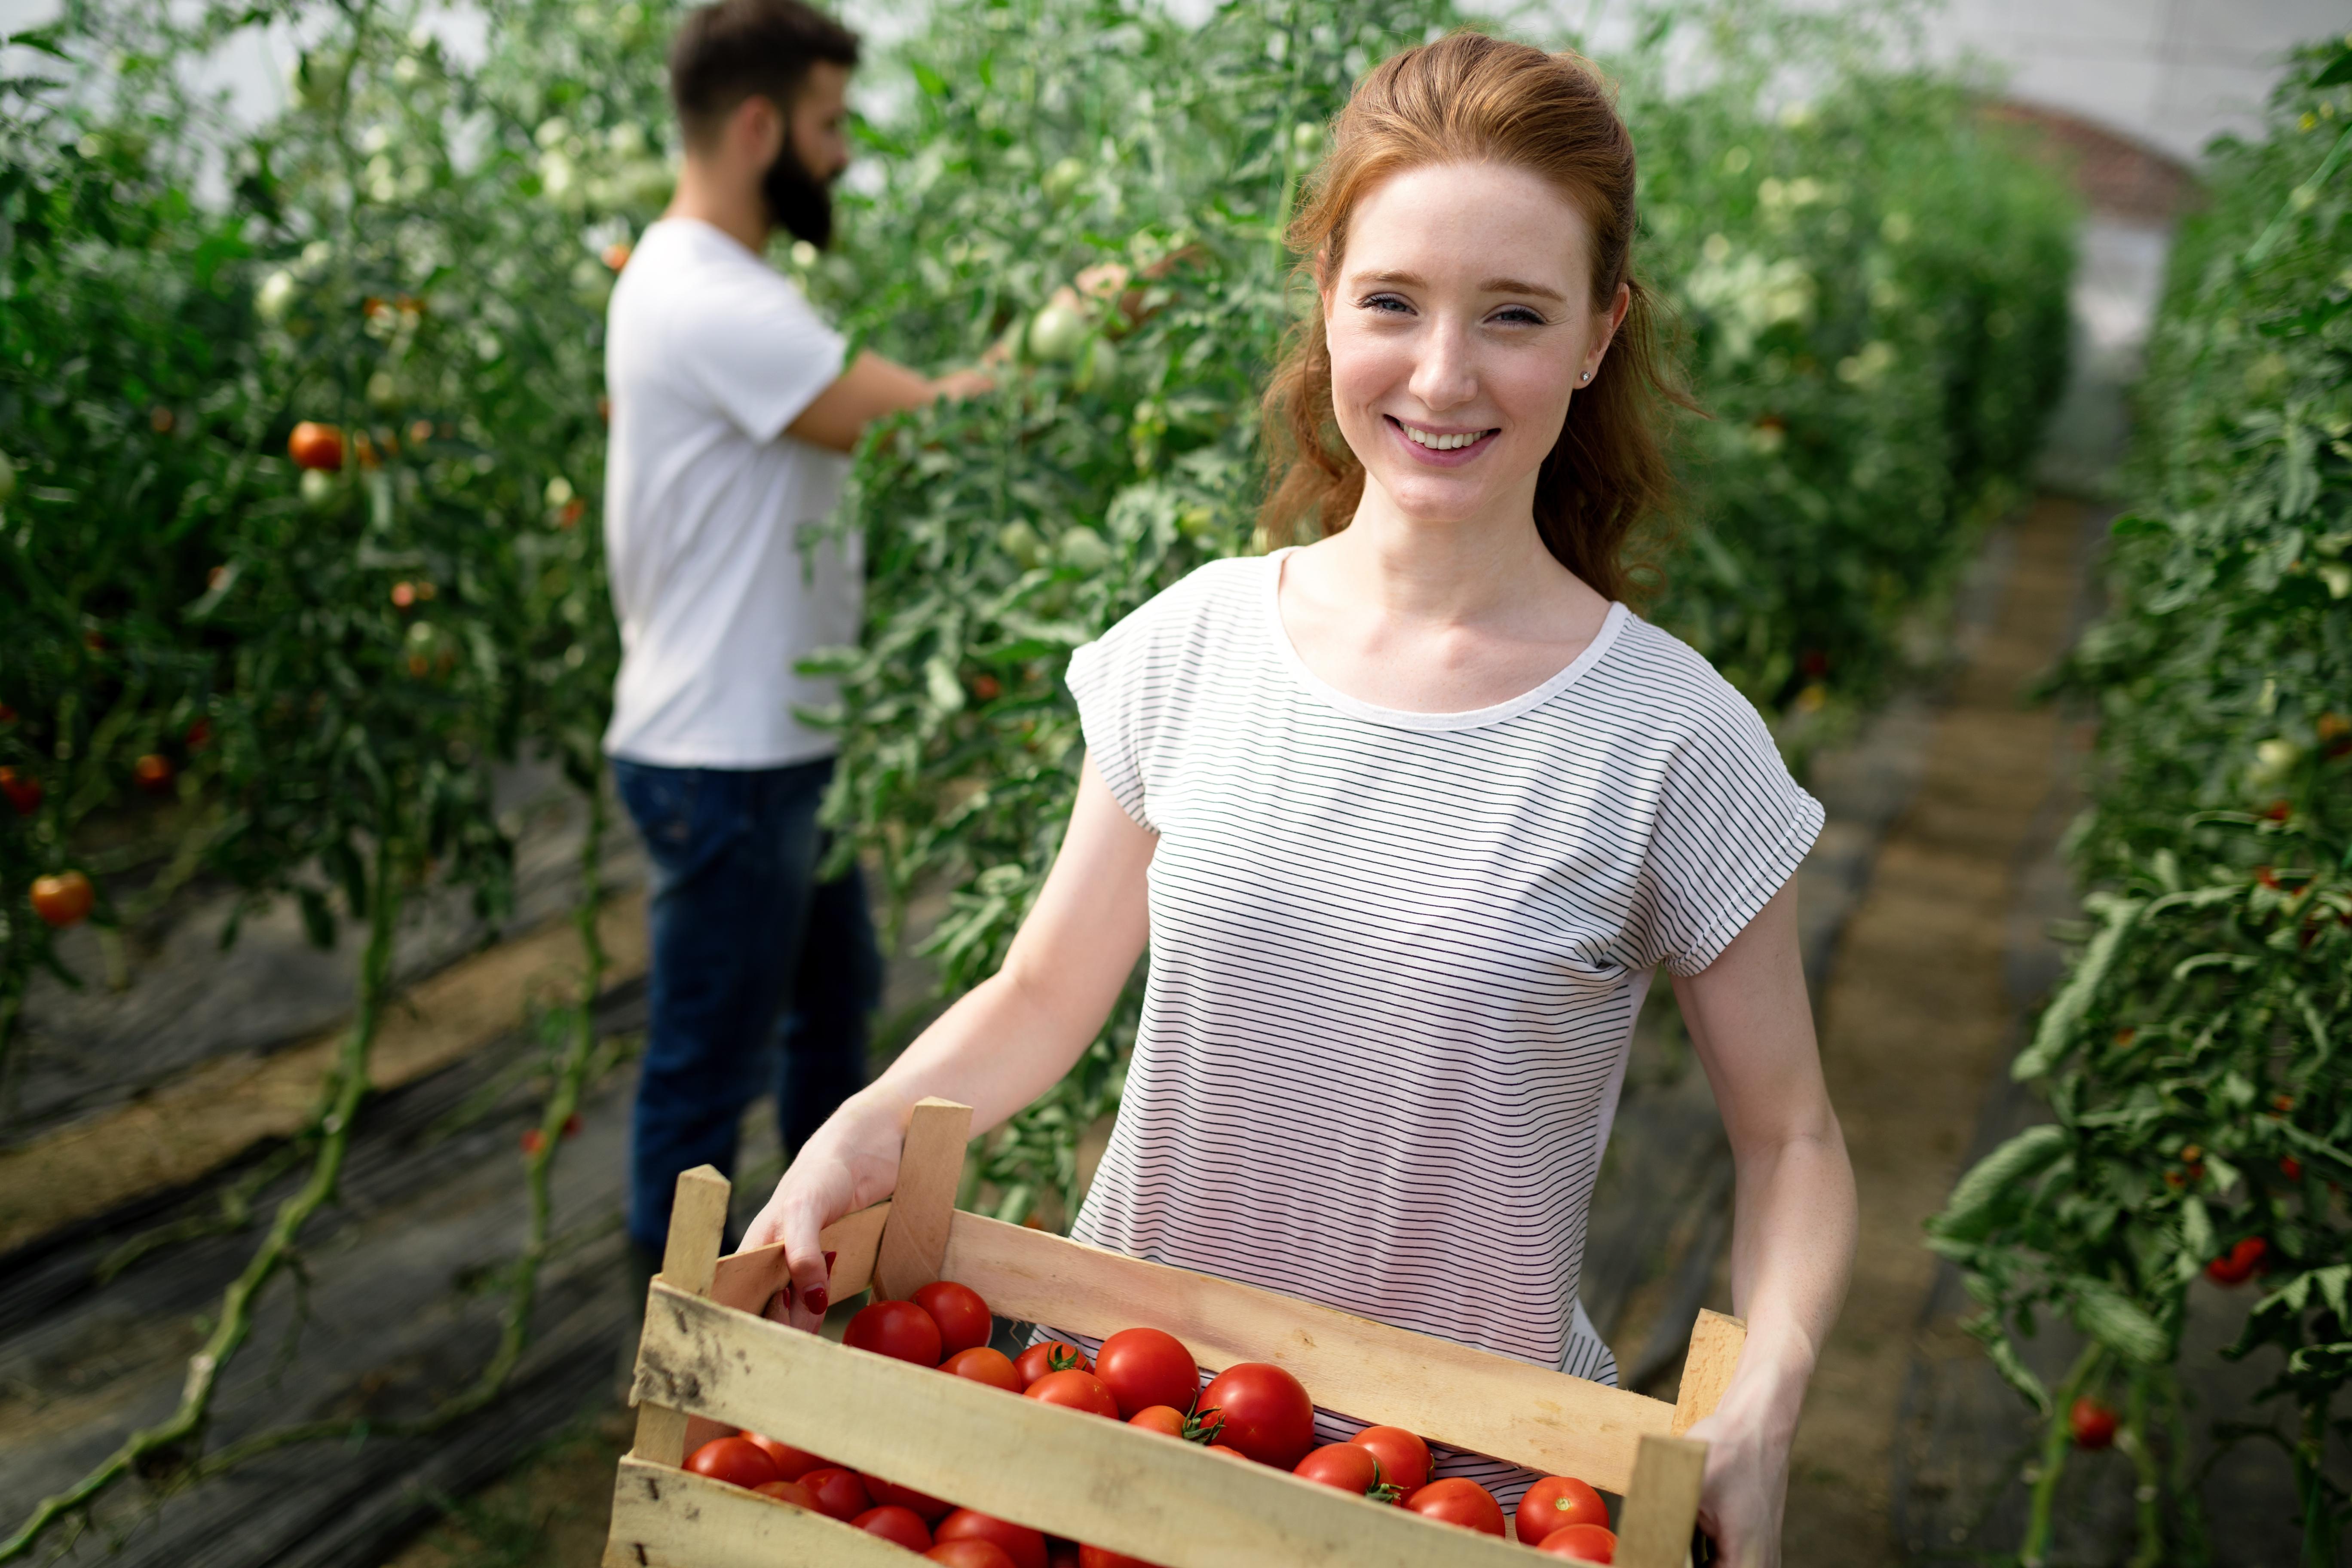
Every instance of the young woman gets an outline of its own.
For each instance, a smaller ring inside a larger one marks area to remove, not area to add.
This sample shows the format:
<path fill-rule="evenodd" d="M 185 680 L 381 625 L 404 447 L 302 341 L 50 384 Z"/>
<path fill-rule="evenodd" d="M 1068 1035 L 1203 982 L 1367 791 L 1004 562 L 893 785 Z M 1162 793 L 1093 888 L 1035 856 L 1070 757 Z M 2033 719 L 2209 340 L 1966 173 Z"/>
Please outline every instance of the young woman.
<path fill-rule="evenodd" d="M 1738 1166 L 1732 1288 L 1748 1346 L 1719 1410 L 1695 1433 L 1712 1443 L 1703 1516 L 1732 1563 L 1775 1564 L 1789 1450 L 1806 1383 L 1843 1296 L 1856 1228 L 1851 1172 L 1822 1077 L 1799 960 L 1791 875 L 1821 827 L 1821 808 L 1791 781 L 1757 713 L 1692 650 L 1625 608 L 1622 545 L 1669 489 L 1657 435 L 1665 398 L 1646 300 L 1631 266 L 1635 157 L 1604 86 L 1581 60 L 1465 33 L 1396 56 L 1359 87 L 1292 237 L 1321 299 L 1269 389 L 1267 426 L 1289 458 L 1265 519 L 1276 530 L 1314 521 L 1319 543 L 1205 566 L 1077 653 L 1069 670 L 1089 752 L 1060 856 L 1000 973 L 961 1000 L 803 1149 L 746 1240 L 786 1243 L 798 1298 L 771 1310 L 809 1327 L 824 1307 L 821 1226 L 891 1192 L 909 1106 L 928 1094 L 971 1104 L 977 1128 L 998 1124 L 1058 1079 L 1098 1029 L 1148 941 L 1148 995 L 1118 1121 L 1073 1235 L 1088 1243 L 1227 1277 L 1591 1378 L 1616 1376 L 1577 1299 L 1586 1219 L 1634 1021 L 1653 971 L 1664 964 L 1722 1111 Z M 1479 1476 L 1510 1503 L 1527 1477 L 1478 1456 L 1450 1456 L 1439 1471 Z"/>

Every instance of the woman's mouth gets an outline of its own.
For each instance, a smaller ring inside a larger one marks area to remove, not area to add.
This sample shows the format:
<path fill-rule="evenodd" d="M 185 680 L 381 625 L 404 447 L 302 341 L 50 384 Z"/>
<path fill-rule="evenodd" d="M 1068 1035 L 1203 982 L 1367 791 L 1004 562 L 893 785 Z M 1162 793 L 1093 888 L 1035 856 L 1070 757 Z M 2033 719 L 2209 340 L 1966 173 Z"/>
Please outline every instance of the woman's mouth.
<path fill-rule="evenodd" d="M 1498 428 L 1448 430 L 1408 424 L 1392 416 L 1383 416 L 1384 420 L 1416 461 L 1434 467 L 1457 467 L 1474 458 L 1500 433 Z"/>

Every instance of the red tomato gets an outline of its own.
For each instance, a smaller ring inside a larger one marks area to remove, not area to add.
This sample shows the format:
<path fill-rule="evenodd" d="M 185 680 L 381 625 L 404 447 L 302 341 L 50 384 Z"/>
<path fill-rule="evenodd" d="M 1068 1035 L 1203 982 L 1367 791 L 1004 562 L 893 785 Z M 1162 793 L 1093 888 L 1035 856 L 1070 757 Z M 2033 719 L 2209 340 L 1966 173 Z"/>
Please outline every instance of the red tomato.
<path fill-rule="evenodd" d="M 337 472 L 343 466 L 344 449 L 343 437 L 338 426 L 304 420 L 295 426 L 289 438 L 289 452 L 293 461 L 301 468 Z"/>
<path fill-rule="evenodd" d="M 1130 1425 L 1181 1438 L 1187 1436 L 1187 1418 L 1181 1411 L 1168 1405 L 1156 1405 L 1140 1410 L 1128 1419 Z"/>
<path fill-rule="evenodd" d="M 1159 1330 L 1140 1327 L 1124 1330 L 1105 1340 L 1096 1356 L 1095 1373 L 1112 1394 L 1123 1418 L 1157 1405 L 1189 1409 L 1199 1390 L 1199 1369 L 1190 1351 L 1175 1337 Z"/>
<path fill-rule="evenodd" d="M 627 243 L 616 241 L 607 246 L 602 255 L 602 259 L 610 270 L 617 273 L 625 268 L 631 255 L 631 247 Z"/>
<path fill-rule="evenodd" d="M 2278 1167 L 2283 1176 L 2289 1182 L 2300 1182 L 2303 1175 L 2303 1164 L 2294 1155 L 2283 1156 L 2278 1163 Z M 37 804 L 38 785 L 35 785 Z"/>
<path fill-rule="evenodd" d="M 943 1354 L 948 1355 L 987 1344 L 994 1328 L 990 1310 L 981 1296 L 965 1285 L 943 1280 L 924 1285 L 912 1293 L 911 1300 L 931 1316 L 940 1331 Z"/>
<path fill-rule="evenodd" d="M 761 1448 L 775 1465 L 780 1478 L 789 1481 L 796 1481 L 810 1470 L 832 1467 L 827 1460 L 758 1433 L 746 1430 L 740 1435 L 747 1441 Z"/>
<path fill-rule="evenodd" d="M 1144 1560 L 1088 1544 L 1080 1544 L 1077 1559 L 1080 1568 L 1156 1568 Z"/>
<path fill-rule="evenodd" d="M 925 1522 L 911 1510 L 896 1505 L 881 1505 L 866 1510 L 852 1521 L 856 1528 L 914 1552 L 927 1552 L 932 1544 L 931 1533 Z"/>
<path fill-rule="evenodd" d="M 844 1344 L 928 1367 L 939 1366 L 942 1342 L 938 1325 L 922 1308 L 908 1300 L 885 1300 L 871 1303 L 856 1313 L 845 1332 Z"/>
<path fill-rule="evenodd" d="M 786 1502 L 811 1511 L 820 1511 L 815 1497 L 795 1480 L 779 1480 L 761 1484 L 753 1489 L 761 1495 Z"/>
<path fill-rule="evenodd" d="M 2084 1397 L 2074 1401 L 2070 1412 L 2070 1423 L 2073 1440 L 2076 1447 L 2087 1450 L 2105 1449 L 2113 1444 L 2118 1420 L 2114 1411 L 2094 1399 Z"/>
<path fill-rule="evenodd" d="M 44 789 L 37 778 L 20 773 L 14 767 L 0 766 L 0 795 L 4 795 L 20 816 L 31 816 L 37 811 L 44 797 Z"/>
<path fill-rule="evenodd" d="M 1061 1342 L 1047 1341 L 1029 1347 L 1014 1361 L 1024 1388 L 1050 1372 L 1072 1369 L 1092 1372 L 1092 1364 L 1076 1346 Z"/>
<path fill-rule="evenodd" d="M 817 1509 L 830 1517 L 846 1522 L 852 1521 L 873 1506 L 873 1502 L 857 1473 L 845 1468 L 830 1467 L 807 1471 L 798 1480 L 815 1498 Z"/>
<path fill-rule="evenodd" d="M 1420 1436 L 1402 1427 L 1381 1426 L 1366 1427 L 1348 1440 L 1351 1443 L 1370 1448 L 1381 1460 L 1384 1480 L 1402 1489 L 1408 1494 L 1427 1483 L 1432 1461 L 1426 1443 Z"/>
<path fill-rule="evenodd" d="M 1213 1409 L 1223 1417 L 1220 1440 L 1253 1458 L 1288 1470 L 1314 1446 L 1314 1411 L 1311 1399 L 1295 1376 L 1270 1363 L 1243 1363 L 1231 1366 L 1215 1377 L 1199 1395 L 1196 1408 L 1204 1419 Z"/>
<path fill-rule="evenodd" d="M 69 870 L 60 874 L 36 878 L 32 883 L 30 896 L 35 910 L 45 922 L 58 928 L 71 926 L 88 916 L 94 907 L 94 889 L 87 876 L 79 870 Z"/>
<path fill-rule="evenodd" d="M 211 737 L 211 726 L 208 718 L 199 717 L 189 727 L 185 733 L 185 742 L 191 751 L 200 751 L 209 743 Z"/>
<path fill-rule="evenodd" d="M 1044 1403 L 1084 1411 L 1116 1419 L 1119 1410 L 1111 1394 L 1093 1373 L 1074 1369 L 1048 1373 L 1024 1389 L 1024 1397 Z"/>
<path fill-rule="evenodd" d="M 174 771 L 169 759 L 158 753 L 147 753 L 138 758 L 133 768 L 134 780 L 142 790 L 151 794 L 161 795 L 170 789 Z"/>
<path fill-rule="evenodd" d="M 1546 1553 L 1599 1564 L 1612 1564 L 1616 1539 L 1612 1531 L 1599 1523 L 1580 1522 L 1559 1526 L 1544 1537 L 1538 1549 Z"/>
<path fill-rule="evenodd" d="M 1433 1480 L 1412 1493 L 1403 1506 L 1427 1518 L 1501 1537 L 1505 1532 L 1504 1516 L 1497 1501 L 1483 1486 L 1464 1477 Z"/>
<path fill-rule="evenodd" d="M 1525 1544 L 1538 1544 L 1560 1527 L 1575 1524 L 1609 1525 L 1607 1506 L 1594 1488 L 1578 1479 L 1553 1476 L 1539 1479 L 1523 1497 L 1516 1513 L 1517 1538 Z"/>
<path fill-rule="evenodd" d="M 953 1510 L 954 1505 L 877 1477 L 861 1473 L 861 1479 L 877 1506 L 894 1506 L 907 1510 L 920 1518 L 927 1526 L 933 1524 Z"/>
<path fill-rule="evenodd" d="M 1213 1442 L 1207 1445 L 1207 1451 L 1247 1461 L 1251 1458 L 1239 1449 L 1224 1444 Z"/>
<path fill-rule="evenodd" d="M 934 1531 L 934 1540 L 940 1543 L 971 1541 L 992 1544 L 1009 1559 L 1013 1568 L 1046 1568 L 1047 1556 L 1045 1538 L 1041 1531 L 966 1508 L 959 1508 L 941 1520 Z"/>
<path fill-rule="evenodd" d="M 1359 1496 L 1372 1497 L 1381 1501 L 1391 1501 L 1397 1493 L 1382 1481 L 1381 1461 L 1370 1448 L 1346 1442 L 1318 1447 L 1300 1460 L 1292 1472 L 1304 1479 Z"/>
<path fill-rule="evenodd" d="M 715 1438 L 701 1446 L 687 1459 L 686 1469 L 747 1489 L 784 1479 L 777 1473 L 774 1463 L 762 1449 L 739 1436 Z"/>
<path fill-rule="evenodd" d="M 2232 1287 L 2244 1283 L 2256 1272 L 2268 1250 L 2266 1239 L 2258 1237 L 2242 1239 L 2225 1254 L 2211 1260 L 2206 1265 L 2205 1273 L 2217 1284 Z"/>
<path fill-rule="evenodd" d="M 520 1135 L 520 1146 L 527 1156 L 537 1157 L 545 1146 L 544 1133 L 538 1128 L 534 1127 L 524 1131 Z"/>
<path fill-rule="evenodd" d="M 936 1542 L 924 1555 L 927 1560 L 950 1565 L 953 1568 L 1021 1568 L 1017 1562 L 992 1542 L 972 1539 Z"/>
<path fill-rule="evenodd" d="M 1009 1392 L 1021 1393 L 1025 1388 L 1024 1381 L 1013 1362 L 1000 1352 L 984 1345 L 961 1351 L 949 1356 L 940 1369 L 945 1372 Z"/>

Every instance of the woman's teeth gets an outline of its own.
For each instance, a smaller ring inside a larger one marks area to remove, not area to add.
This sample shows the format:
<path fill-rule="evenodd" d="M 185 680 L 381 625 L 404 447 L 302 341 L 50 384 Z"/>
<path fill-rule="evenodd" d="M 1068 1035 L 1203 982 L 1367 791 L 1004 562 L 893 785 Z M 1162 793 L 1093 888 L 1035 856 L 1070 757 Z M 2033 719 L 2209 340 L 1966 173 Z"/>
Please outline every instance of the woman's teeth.
<path fill-rule="evenodd" d="M 1491 433 L 1486 431 L 1444 435 L 1424 432 L 1400 422 L 1400 426 L 1411 440 L 1426 447 L 1438 450 L 1456 449 L 1472 444 Z"/>

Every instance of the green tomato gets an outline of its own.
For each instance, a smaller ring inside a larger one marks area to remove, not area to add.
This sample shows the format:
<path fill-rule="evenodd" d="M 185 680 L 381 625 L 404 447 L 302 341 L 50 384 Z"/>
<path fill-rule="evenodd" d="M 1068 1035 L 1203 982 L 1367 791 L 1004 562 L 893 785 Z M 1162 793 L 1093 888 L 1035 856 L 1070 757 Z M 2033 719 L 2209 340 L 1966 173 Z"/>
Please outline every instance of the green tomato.
<path fill-rule="evenodd" d="M 5 506 L 13 496 L 16 488 L 16 470 L 13 462 L 5 452 L 0 452 L 0 506 Z"/>
<path fill-rule="evenodd" d="M 1118 369 L 1118 358 L 1114 344 L 1097 337 L 1087 345 L 1073 380 L 1074 386 L 1081 392 L 1108 390 L 1116 384 Z"/>
<path fill-rule="evenodd" d="M 380 409 L 386 409 L 396 405 L 401 400 L 400 388 L 396 378 L 389 371 L 380 370 L 371 375 L 366 384 L 366 396 L 371 405 Z"/>
<path fill-rule="evenodd" d="M 333 500 L 341 486 L 336 475 L 319 469 L 305 469 L 299 481 L 299 495 L 305 504 L 314 509 L 322 509 Z"/>
<path fill-rule="evenodd" d="M 294 277 L 289 269 L 280 268 L 270 273 L 257 289 L 255 300 L 257 311 L 264 321 L 274 323 L 282 321 L 294 297 L 297 288 Z"/>
<path fill-rule="evenodd" d="M 1027 342 L 1031 353 L 1041 362 L 1067 363 L 1076 360 L 1089 335 L 1087 323 L 1078 313 L 1060 305 L 1049 305 L 1038 312 L 1030 324 Z"/>
<path fill-rule="evenodd" d="M 1064 532 L 1060 540 L 1057 552 L 1062 563 L 1083 573 L 1094 573 L 1108 569 L 1113 559 L 1110 547 L 1098 532 L 1083 525 L 1074 525 Z"/>
<path fill-rule="evenodd" d="M 1076 157 L 1065 157 L 1050 167 L 1042 177 L 1041 184 L 1047 195 L 1057 202 L 1072 194 L 1085 176 L 1087 166 Z"/>
<path fill-rule="evenodd" d="M 1294 150 L 1303 156 L 1312 156 L 1321 150 L 1325 136 L 1324 125 L 1317 121 L 1302 121 L 1294 126 L 1291 138 Z"/>
<path fill-rule="evenodd" d="M 1046 543 L 1032 525 L 1025 521 L 1016 521 L 1006 524 L 998 531 L 996 542 L 1000 549 L 1025 569 L 1034 567 L 1044 556 Z"/>

